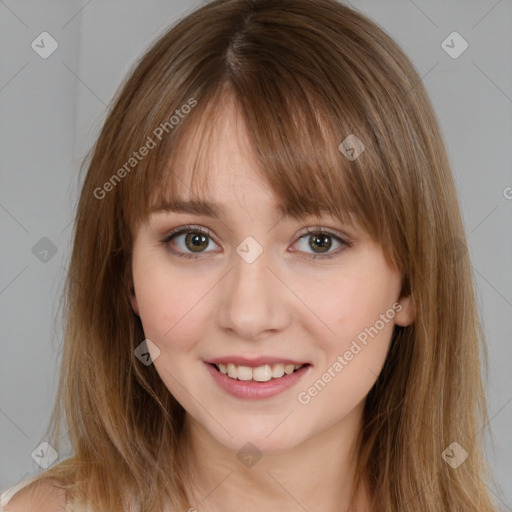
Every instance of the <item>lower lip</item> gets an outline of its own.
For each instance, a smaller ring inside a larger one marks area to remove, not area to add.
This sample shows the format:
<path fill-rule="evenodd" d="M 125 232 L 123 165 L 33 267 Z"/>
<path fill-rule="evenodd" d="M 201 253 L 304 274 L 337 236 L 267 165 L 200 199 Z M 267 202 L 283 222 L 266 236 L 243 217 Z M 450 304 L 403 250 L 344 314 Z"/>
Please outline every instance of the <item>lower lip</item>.
<path fill-rule="evenodd" d="M 223 390 L 238 398 L 249 399 L 262 399 L 272 397 L 290 388 L 300 380 L 310 368 L 310 365 L 306 365 L 292 373 L 279 378 L 273 379 L 263 382 L 235 380 L 223 374 L 219 371 L 211 363 L 206 363 L 207 368 L 215 381 Z"/>

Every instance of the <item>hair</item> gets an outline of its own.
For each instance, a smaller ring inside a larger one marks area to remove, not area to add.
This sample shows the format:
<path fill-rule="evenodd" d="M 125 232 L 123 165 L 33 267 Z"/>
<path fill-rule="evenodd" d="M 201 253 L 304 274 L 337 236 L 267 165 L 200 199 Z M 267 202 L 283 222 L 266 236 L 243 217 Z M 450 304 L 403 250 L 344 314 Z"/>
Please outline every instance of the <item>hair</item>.
<path fill-rule="evenodd" d="M 497 511 L 486 485 L 493 481 L 483 450 L 483 432 L 489 430 L 481 360 L 487 373 L 487 350 L 479 318 L 466 239 L 450 165 L 435 113 L 418 73 L 398 45 L 383 30 L 359 12 L 333 0 L 214 0 L 185 17 L 161 36 L 136 63 L 114 98 L 99 136 L 81 169 L 87 168 L 77 209 L 72 250 L 65 290 L 65 330 L 58 391 L 51 422 L 52 446 L 60 446 L 62 428 L 66 428 L 73 455 L 42 473 L 41 478 L 58 478 L 71 497 L 110 511 L 161 510 L 166 498 L 176 510 L 187 510 L 191 470 L 183 449 L 185 411 L 164 385 L 153 365 L 144 366 L 133 354 L 145 337 L 140 318 L 133 312 L 128 295 L 132 289 L 131 258 L 134 231 L 156 202 L 175 198 L 180 187 L 172 157 L 196 129 L 204 141 L 191 172 L 193 200 L 206 190 L 208 143 L 228 99 L 235 101 L 258 159 L 261 176 L 290 213 L 329 211 L 346 223 L 356 217 L 403 276 L 403 293 L 411 296 L 416 318 L 410 326 L 395 326 L 385 365 L 365 400 L 363 426 L 358 437 L 356 487 L 367 481 L 374 511 L 473 512 Z M 456 470 L 441 455 L 455 441 L 470 455 Z M 348 159 L 338 146 L 350 135 L 358 137 L 366 149 L 356 159 Z M 144 144 L 149 149 L 143 159 L 132 156 Z"/>

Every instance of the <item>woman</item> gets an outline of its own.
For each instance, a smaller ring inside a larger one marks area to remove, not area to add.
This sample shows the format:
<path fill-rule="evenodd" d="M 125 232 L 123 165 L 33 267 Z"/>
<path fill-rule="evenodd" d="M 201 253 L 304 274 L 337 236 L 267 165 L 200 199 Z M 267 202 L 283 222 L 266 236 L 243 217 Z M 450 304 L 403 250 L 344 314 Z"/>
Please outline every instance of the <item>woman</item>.
<path fill-rule="evenodd" d="M 118 94 L 93 151 L 78 206 L 67 290 L 66 335 L 51 446 L 59 446 L 61 417 L 66 419 L 74 455 L 47 470 L 11 499 L 5 510 L 31 510 L 39 501 L 81 510 L 234 510 L 242 505 L 245 510 L 496 511 L 485 483 L 489 476 L 479 435 L 487 417 L 478 353 L 485 347 L 476 309 L 465 235 L 449 163 L 435 115 L 417 72 L 395 42 L 366 17 L 333 0 L 215 0 L 186 17 L 157 41 L 136 66 Z"/>

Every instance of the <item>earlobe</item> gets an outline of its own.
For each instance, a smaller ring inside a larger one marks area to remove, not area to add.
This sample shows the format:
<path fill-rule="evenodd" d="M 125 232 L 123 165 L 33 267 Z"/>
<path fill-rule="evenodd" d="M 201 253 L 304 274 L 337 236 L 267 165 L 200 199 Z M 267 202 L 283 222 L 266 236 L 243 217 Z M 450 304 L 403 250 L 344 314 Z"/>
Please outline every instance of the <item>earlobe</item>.
<path fill-rule="evenodd" d="M 411 299 L 410 295 L 399 297 L 397 302 L 401 307 L 396 307 L 395 324 L 404 327 L 413 323 L 415 319 L 415 309 Z"/>

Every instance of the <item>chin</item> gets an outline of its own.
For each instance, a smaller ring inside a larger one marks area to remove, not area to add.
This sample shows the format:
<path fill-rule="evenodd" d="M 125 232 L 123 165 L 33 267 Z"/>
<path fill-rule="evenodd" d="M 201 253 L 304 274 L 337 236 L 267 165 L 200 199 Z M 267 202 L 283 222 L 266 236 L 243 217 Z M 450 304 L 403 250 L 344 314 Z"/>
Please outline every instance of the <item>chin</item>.
<path fill-rule="evenodd" d="M 238 454 L 246 449 L 251 450 L 248 444 L 253 445 L 254 450 L 268 455 L 281 453 L 292 449 L 304 440 L 297 437 L 296 428 L 291 429 L 291 424 L 286 428 L 280 423 L 286 415 L 272 422 L 272 427 L 268 427 L 268 422 L 258 424 L 257 419 L 222 424 L 233 437 L 228 434 L 220 427 L 216 424 L 213 431 L 208 429 L 209 434 L 213 437 L 221 444 L 228 449 Z M 295 431 L 292 436 L 293 429 Z"/>

